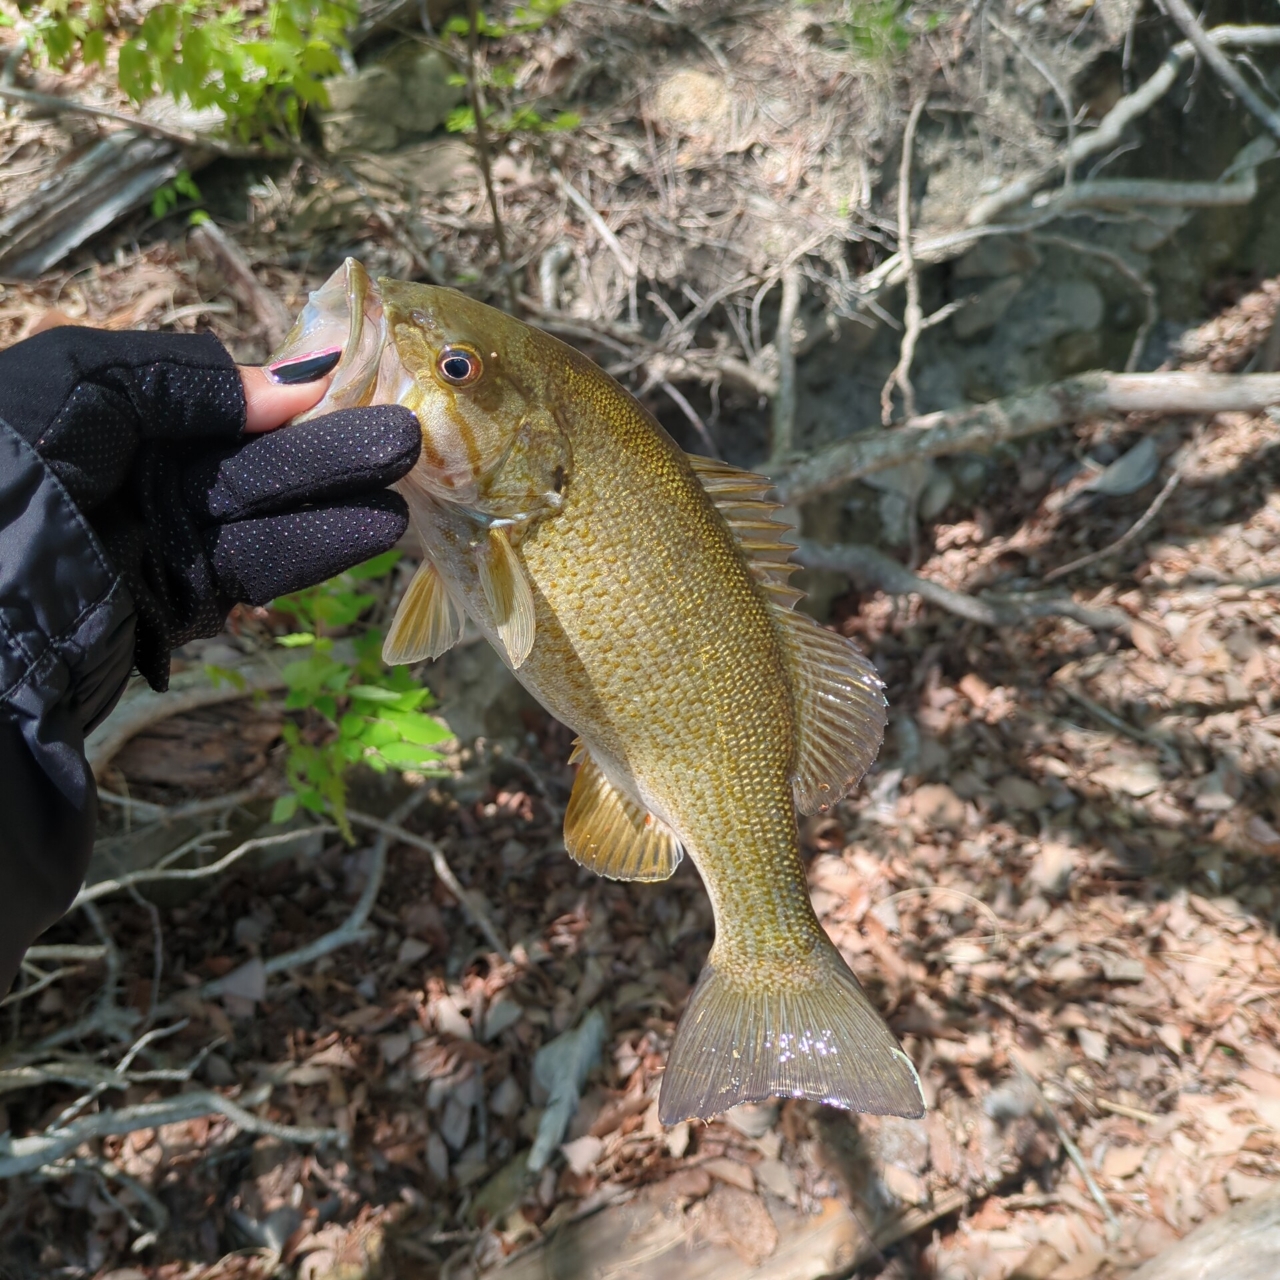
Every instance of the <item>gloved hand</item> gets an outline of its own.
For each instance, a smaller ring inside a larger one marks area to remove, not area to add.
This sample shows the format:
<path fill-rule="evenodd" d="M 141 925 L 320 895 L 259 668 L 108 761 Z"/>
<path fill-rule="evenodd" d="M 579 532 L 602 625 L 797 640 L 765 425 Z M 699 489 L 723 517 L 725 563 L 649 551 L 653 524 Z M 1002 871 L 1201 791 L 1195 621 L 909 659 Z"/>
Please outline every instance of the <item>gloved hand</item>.
<path fill-rule="evenodd" d="M 408 526 L 405 502 L 385 487 L 409 471 L 420 452 L 420 430 L 412 412 L 395 406 L 348 410 L 265 434 L 245 435 L 246 405 L 241 372 L 213 335 L 117 333 L 70 327 L 54 329 L 0 352 L 0 415 L 41 454 L 97 535 L 134 598 L 138 616 L 134 663 L 156 690 L 167 688 L 170 650 L 198 636 L 215 634 L 235 601 L 257 604 L 323 580 L 392 547 Z"/>

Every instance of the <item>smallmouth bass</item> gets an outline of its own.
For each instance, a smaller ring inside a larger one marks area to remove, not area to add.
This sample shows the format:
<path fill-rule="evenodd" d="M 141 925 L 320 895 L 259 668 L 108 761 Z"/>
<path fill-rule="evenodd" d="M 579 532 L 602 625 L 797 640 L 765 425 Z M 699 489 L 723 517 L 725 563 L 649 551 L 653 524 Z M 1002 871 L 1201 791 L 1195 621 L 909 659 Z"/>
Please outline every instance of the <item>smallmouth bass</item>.
<path fill-rule="evenodd" d="M 887 709 L 876 672 L 851 643 L 795 611 L 787 527 L 774 520 L 768 480 L 722 463 L 686 455 L 628 392 L 580 352 L 528 325 L 450 289 L 370 277 L 350 259 L 308 302 L 276 360 L 340 344 L 344 353 L 325 398 L 310 414 L 372 403 L 401 403 L 416 412 L 424 446 L 416 469 L 399 484 L 426 554 L 388 633 L 383 656 L 391 664 L 437 657 L 457 642 L 468 615 L 538 702 L 579 735 L 572 758 L 579 766 L 565 818 L 565 847 L 579 863 L 606 877 L 656 882 L 670 876 L 687 851 L 702 876 L 714 910 L 716 939 L 677 1030 L 661 1085 L 659 1118 L 668 1124 L 776 1095 L 801 1096 L 857 1111 L 918 1117 L 924 1105 L 917 1073 L 814 915 L 799 849 L 796 817 L 829 807 L 860 779 L 880 749 Z"/>

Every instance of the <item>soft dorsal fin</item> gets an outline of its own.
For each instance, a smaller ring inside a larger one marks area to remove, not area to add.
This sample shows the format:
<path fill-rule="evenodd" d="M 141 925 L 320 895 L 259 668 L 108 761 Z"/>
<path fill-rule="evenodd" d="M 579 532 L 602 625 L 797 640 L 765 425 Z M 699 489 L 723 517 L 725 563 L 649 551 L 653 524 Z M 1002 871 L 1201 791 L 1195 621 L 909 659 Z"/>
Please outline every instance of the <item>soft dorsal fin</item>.
<path fill-rule="evenodd" d="M 865 773 L 879 751 L 888 715 L 882 684 L 873 666 L 849 641 L 792 609 L 803 593 L 787 585 L 788 576 L 800 566 L 788 562 L 796 547 L 783 539 L 793 531 L 772 516 L 781 506 L 765 499 L 773 484 L 769 479 L 719 461 L 690 455 L 688 462 L 732 530 L 747 559 L 752 573 L 769 597 L 788 664 L 795 701 L 798 740 L 791 782 L 798 810 L 807 815 L 836 804 Z"/>
<path fill-rule="evenodd" d="M 569 760 L 580 764 L 565 815 L 564 836 L 567 851 L 577 862 L 604 877 L 619 880 L 658 881 L 671 877 L 683 855 L 682 845 L 667 826 L 614 786 L 579 739 Z"/>
<path fill-rule="evenodd" d="M 806 615 L 791 609 L 774 609 L 789 667 L 796 704 L 797 742 L 791 780 L 798 810 L 807 815 L 833 806 L 862 778 L 879 751 L 887 721 L 887 706 L 883 684 L 873 666 L 848 639 L 824 628 Z"/>
<path fill-rule="evenodd" d="M 463 630 L 463 616 L 453 599 L 435 565 L 429 560 L 424 560 L 413 577 L 400 603 L 383 646 L 383 661 L 392 666 L 437 658 L 459 641 Z"/>
<path fill-rule="evenodd" d="M 533 647 L 536 623 L 534 601 L 526 573 L 512 545 L 506 527 L 491 527 L 477 554 L 478 570 L 480 583 L 500 638 L 506 649 L 512 668 L 519 669 Z"/>

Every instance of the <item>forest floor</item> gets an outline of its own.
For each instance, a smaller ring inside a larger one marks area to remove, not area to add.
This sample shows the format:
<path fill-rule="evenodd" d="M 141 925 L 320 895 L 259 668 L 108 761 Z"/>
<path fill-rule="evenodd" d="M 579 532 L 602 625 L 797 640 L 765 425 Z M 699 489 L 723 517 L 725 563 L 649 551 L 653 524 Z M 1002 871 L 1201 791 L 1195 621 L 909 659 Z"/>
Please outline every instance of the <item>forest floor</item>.
<path fill-rule="evenodd" d="M 268 981 L 259 963 L 340 925 L 365 885 L 371 854 L 332 835 L 152 905 L 121 893 L 55 927 L 43 944 L 115 947 L 128 1040 L 161 1029 L 137 1054 L 129 1087 L 93 1105 L 130 1107 L 210 1087 L 272 1123 L 337 1130 L 346 1146 L 297 1144 L 208 1115 L 94 1140 L 53 1183 L 39 1175 L 0 1183 L 0 1233 L 19 1276 L 269 1277 L 284 1264 L 306 1279 L 481 1274 L 513 1257 L 514 1275 L 744 1275 L 820 1276 L 849 1269 L 882 1276 L 1117 1278 L 1200 1222 L 1280 1181 L 1280 899 L 1273 872 L 1280 849 L 1280 451 L 1270 417 L 1094 422 L 1040 436 L 990 477 L 988 505 L 948 511 L 922 531 L 922 575 L 968 591 L 999 580 L 1012 556 L 1059 564 L 1129 529 L 1161 486 L 1096 501 L 1054 479 L 1072 457 L 1115 457 L 1145 435 L 1178 461 L 1179 484 L 1133 547 L 1077 575 L 1076 601 L 1124 610 L 1127 635 L 1056 618 L 988 629 L 907 598 L 851 593 L 836 601 L 832 622 L 867 649 L 888 682 L 892 724 L 882 759 L 856 795 L 802 829 L 814 901 L 826 926 L 918 1064 L 930 1109 L 923 1121 L 874 1120 L 795 1101 L 667 1130 L 657 1123 L 655 1094 L 676 1019 L 712 938 L 710 907 L 692 866 L 656 887 L 606 883 L 577 868 L 562 852 L 570 733 L 543 715 L 526 713 L 516 754 L 460 752 L 404 825 L 433 839 L 512 951 L 506 963 L 473 927 L 423 851 L 395 840 L 365 938 Z M 279 786 L 281 705 L 267 697 L 178 715 L 138 735 L 115 759 L 104 780 L 110 792 L 169 805 Z M 82 1093 L 101 1030 L 58 1045 L 58 1033 L 97 1006 L 103 963 L 68 961 L 59 981 L 3 1010 L 10 1045 L 51 1044 L 34 1079 L 31 1054 L 0 1063 L 0 1131 L 39 1134 Z M 79 280 L 71 306 L 91 323 L 149 324 L 195 300 L 195 264 L 159 247 Z M 538 1049 L 598 1008 L 608 1031 L 561 1152 L 537 1178 L 523 1171 L 546 1091 L 531 1069 Z M 1269 281 L 1183 342 L 1186 367 L 1239 370 L 1266 333 L 1277 286 Z M 15 337 L 68 297 L 39 284 L 7 289 L 0 318 Z M 220 850 L 262 825 L 267 799 L 224 812 L 206 847 Z M 115 807 L 105 810 L 103 838 L 127 846 L 165 825 Z M 136 1257 L 128 1249 L 147 1220 L 147 1193 L 168 1207 L 169 1228 Z M 235 616 L 227 645 L 281 628 L 260 610 Z M 384 814 L 405 794 L 372 782 L 359 795 Z M 193 1079 L 175 1085 L 145 1074 L 196 1064 Z M 232 972 L 240 977 L 215 998 L 202 985 Z"/>

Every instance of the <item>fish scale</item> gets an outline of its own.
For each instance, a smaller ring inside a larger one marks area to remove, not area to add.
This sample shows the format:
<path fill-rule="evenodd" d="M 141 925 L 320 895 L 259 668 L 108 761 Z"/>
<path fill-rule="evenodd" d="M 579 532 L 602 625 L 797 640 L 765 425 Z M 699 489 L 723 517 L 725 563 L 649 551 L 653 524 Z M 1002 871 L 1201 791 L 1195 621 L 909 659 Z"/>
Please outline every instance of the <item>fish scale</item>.
<path fill-rule="evenodd" d="M 706 885 L 716 921 L 716 940 L 677 1030 L 662 1085 L 659 1113 L 665 1124 L 776 1094 L 803 1096 L 858 1110 L 918 1116 L 923 1106 L 917 1075 L 813 913 L 798 842 L 797 807 L 812 811 L 836 801 L 873 760 L 885 723 L 879 678 L 852 645 L 792 611 L 784 527 L 773 522 L 764 479 L 685 454 L 628 392 L 584 356 L 550 336 L 448 289 L 369 278 L 351 261 L 308 303 L 282 354 L 295 354 L 345 328 L 344 360 L 316 414 L 344 404 L 343 395 L 408 404 L 422 423 L 425 456 L 401 486 L 426 555 L 387 636 L 387 659 L 406 662 L 438 655 L 459 637 L 459 613 L 469 616 L 532 695 L 579 735 L 577 779 L 566 815 L 565 846 L 584 866 L 620 878 L 663 880 L 688 852 Z"/>

